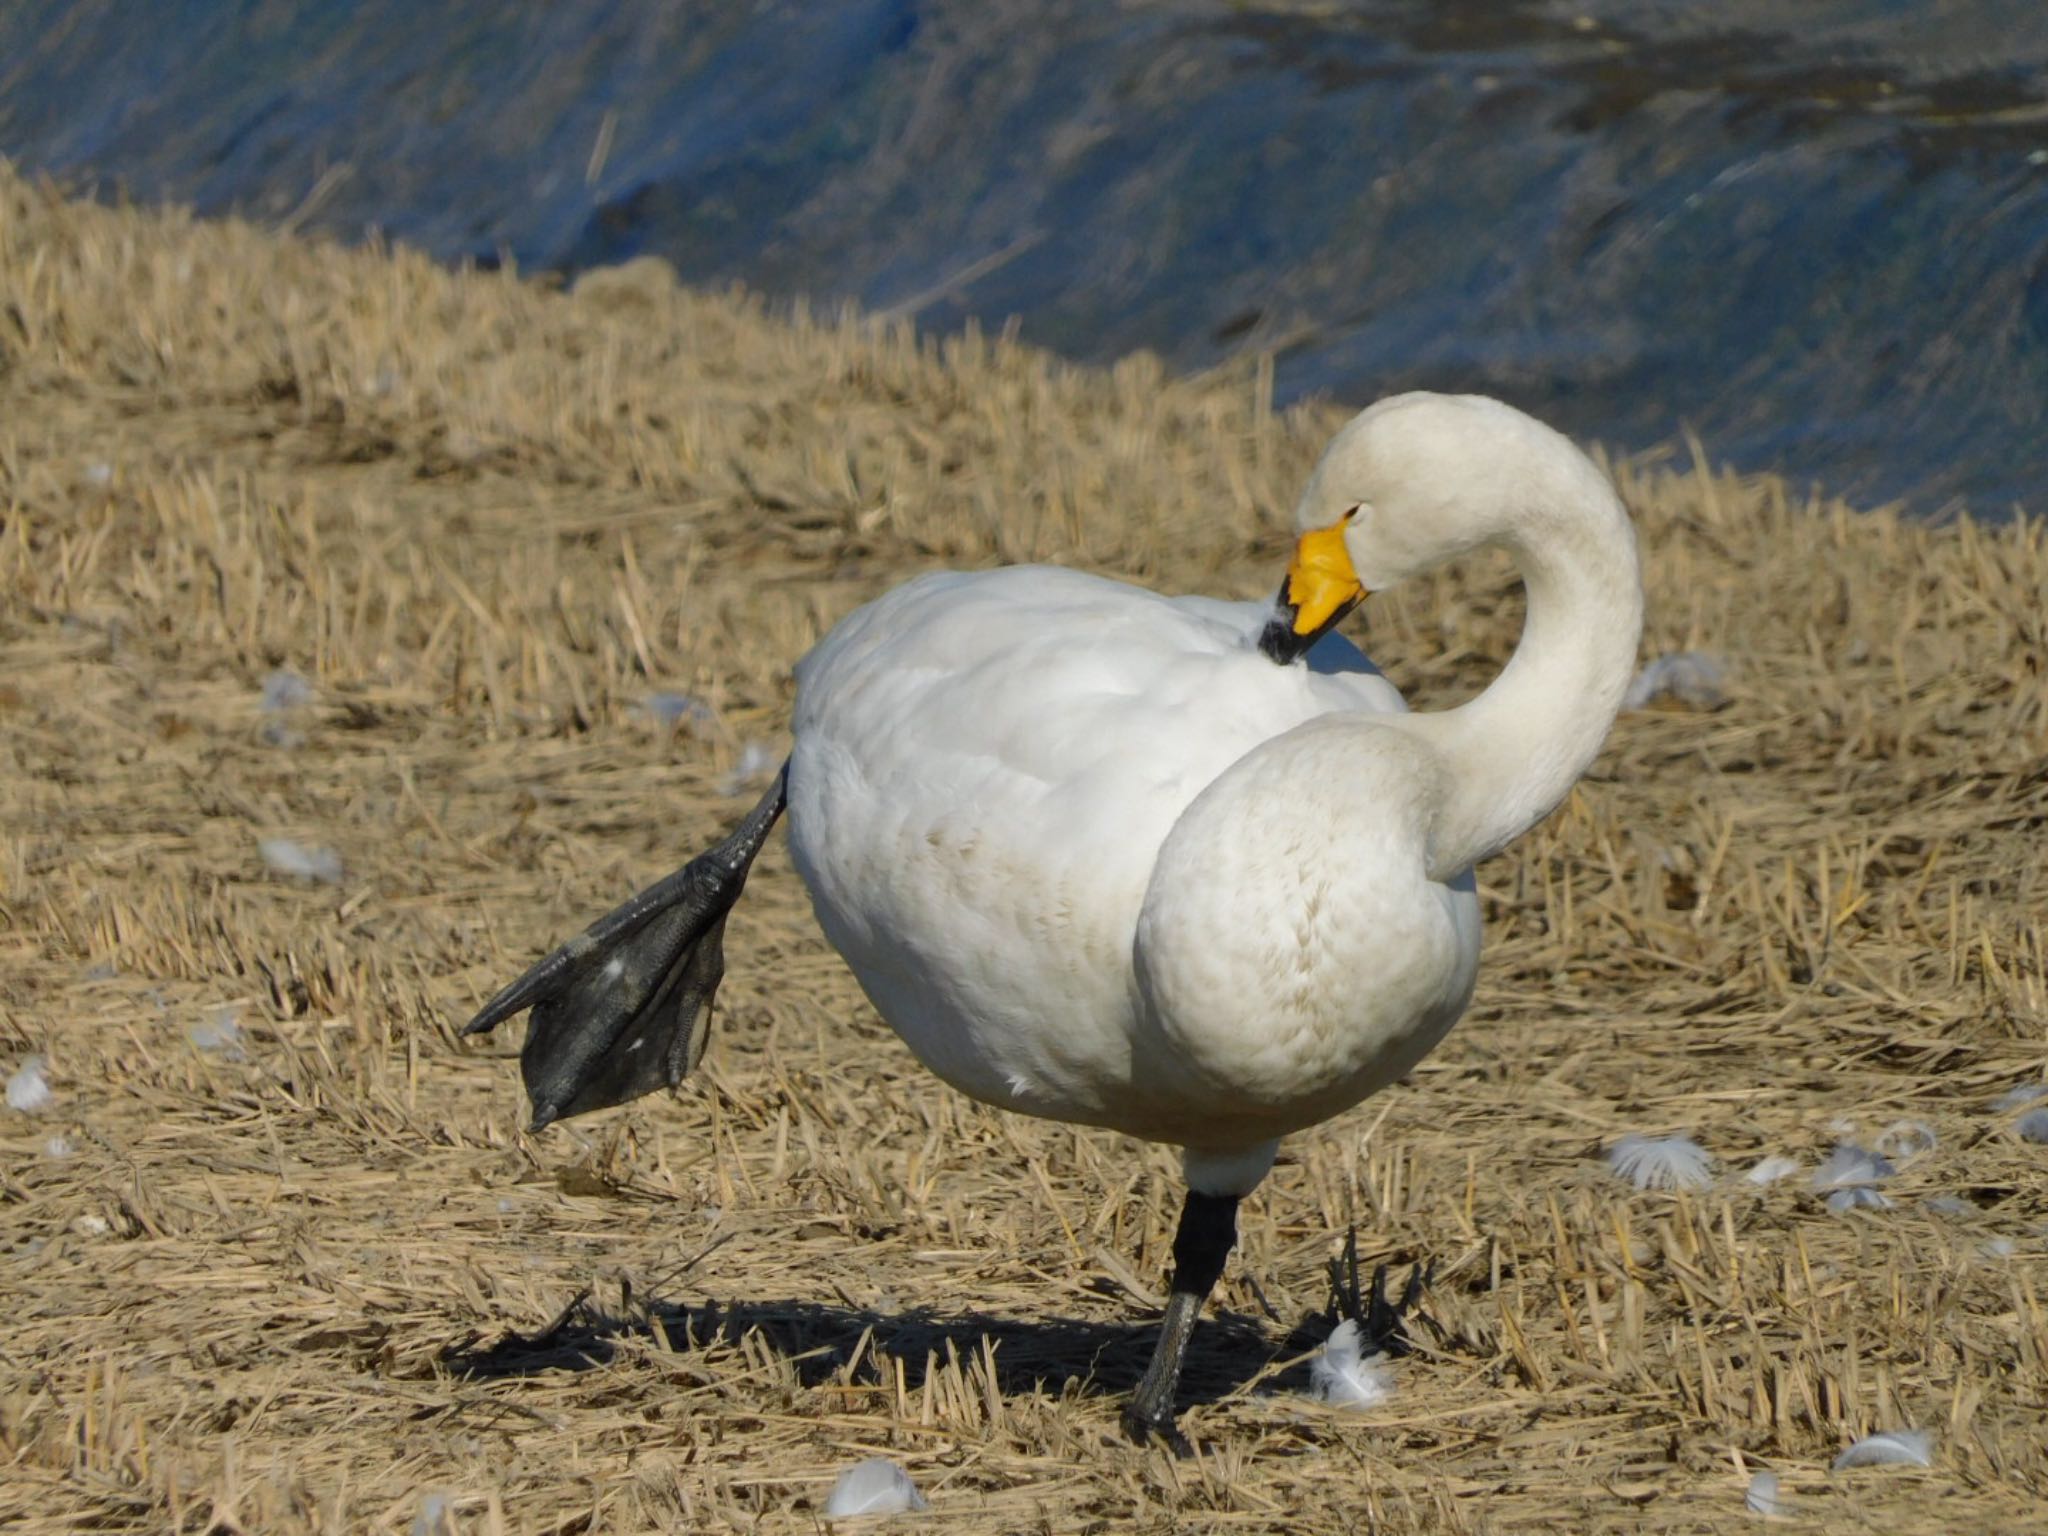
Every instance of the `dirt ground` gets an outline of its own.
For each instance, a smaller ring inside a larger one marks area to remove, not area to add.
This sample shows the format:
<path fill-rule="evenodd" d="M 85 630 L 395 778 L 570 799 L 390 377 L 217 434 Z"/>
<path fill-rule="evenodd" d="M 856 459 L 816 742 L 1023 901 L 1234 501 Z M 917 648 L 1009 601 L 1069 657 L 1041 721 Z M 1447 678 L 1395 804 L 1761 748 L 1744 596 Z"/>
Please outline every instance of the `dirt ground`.
<path fill-rule="evenodd" d="M 1707 472 L 1700 449 L 1613 466 L 1640 526 L 1650 597 L 1645 654 L 1710 651 L 1725 669 L 1722 707 L 1632 710 L 1569 804 L 1481 873 L 1489 946 L 1471 1016 L 1408 1082 L 1291 1145 L 1259 1195 L 1189 1368 L 1191 1460 L 1124 1443 L 1115 1416 L 1147 1353 L 1180 1191 L 1171 1151 L 981 1109 L 929 1079 L 874 1016 L 816 930 L 777 837 L 730 926 L 728 976 L 705 1069 L 677 1095 L 526 1135 L 511 1032 L 477 1047 L 452 1030 L 540 951 L 723 832 L 785 746 L 792 660 L 853 604 L 929 567 L 1046 558 L 1173 589 L 1262 595 L 1277 581 L 1290 502 L 1335 416 L 1271 411 L 1259 371 L 1179 381 L 1144 358 L 1088 372 L 995 338 L 936 343 L 852 316 L 774 320 L 747 298 L 679 292 L 657 267 L 610 272 L 575 292 L 183 217 L 71 204 L 0 170 L 0 1074 L 39 1056 L 52 1103 L 0 1112 L 0 1525 L 15 1532 L 817 1530 L 836 1474 L 868 1455 L 897 1460 L 931 1503 L 904 1524 L 974 1532 L 1725 1531 L 1752 1528 L 1744 1489 L 1767 1469 L 1807 1528 L 1895 1533 L 2048 1531 L 2048 1147 L 2024 1140 L 2001 1094 L 2048 1078 L 2048 538 L 2039 519 L 1923 526 L 1770 479 Z M 1521 610 L 1506 568 L 1479 562 L 1369 604 L 1353 630 L 1424 706 L 1469 694 L 1512 650 Z M 1391 1402 L 1348 1414 L 1307 1400 L 1329 1259 L 1354 1222 L 1364 1260 L 1436 1265 Z M 1889 1206 L 1831 1213 L 1806 1172 L 1760 1186 L 1745 1169 L 1893 1133 Z M 1624 1133 L 1690 1132 L 1719 1162 L 1706 1189 L 1638 1193 L 1601 1156 Z M 1932 1466 L 1829 1471 L 1855 1437 L 1906 1426 L 1933 1432 Z"/>

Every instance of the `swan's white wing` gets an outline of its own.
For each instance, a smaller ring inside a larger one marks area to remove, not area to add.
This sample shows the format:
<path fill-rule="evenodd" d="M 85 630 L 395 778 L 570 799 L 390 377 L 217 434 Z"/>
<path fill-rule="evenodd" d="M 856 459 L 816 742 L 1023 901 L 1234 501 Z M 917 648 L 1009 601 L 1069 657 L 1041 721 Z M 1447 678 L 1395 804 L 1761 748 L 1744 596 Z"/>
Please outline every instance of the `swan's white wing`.
<path fill-rule="evenodd" d="M 800 663 L 790 795 L 791 848 L 824 928 L 887 1019 L 935 1071 L 977 1097 L 1043 1113 L 1114 1122 L 1133 1097 L 1131 948 L 1139 909 L 1160 843 L 1192 798 L 1249 749 L 1331 710 L 1399 710 L 1399 695 L 1352 646 L 1325 640 L 1307 667 L 1277 668 L 1251 645 L 1266 605 L 1169 598 L 1067 570 L 1024 567 L 919 578 L 848 618 Z"/>

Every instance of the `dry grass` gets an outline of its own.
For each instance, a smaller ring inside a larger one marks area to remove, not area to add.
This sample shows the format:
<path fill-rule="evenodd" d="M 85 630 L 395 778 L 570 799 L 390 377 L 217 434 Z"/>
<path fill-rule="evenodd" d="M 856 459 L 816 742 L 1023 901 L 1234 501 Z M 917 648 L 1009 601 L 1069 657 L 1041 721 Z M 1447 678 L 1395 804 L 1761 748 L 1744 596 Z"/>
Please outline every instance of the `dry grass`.
<path fill-rule="evenodd" d="M 1144 359 L 1098 373 L 976 339 L 939 346 L 853 319 L 773 324 L 746 300 L 678 293 L 645 272 L 575 296 L 171 216 L 70 205 L 0 174 L 0 1065 L 41 1052 L 59 1102 L 42 1116 L 2 1113 L 0 1523 L 13 1531 L 408 1530 L 432 1490 L 459 1531 L 811 1530 L 835 1472 L 868 1453 L 900 1459 L 947 1530 L 1743 1530 L 1746 1471 L 1768 1466 L 1823 1528 L 1915 1533 L 2039 1529 L 2048 1495 L 2048 1149 L 2021 1142 L 1989 1099 L 2047 1069 L 2047 544 L 2040 523 L 1930 529 L 1691 467 L 1618 465 L 1649 559 L 1651 650 L 1710 648 L 1731 670 L 1725 711 L 1626 715 L 1594 776 L 1552 821 L 1484 871 L 1490 947 L 1473 1016 L 1408 1084 L 1296 1143 L 1259 1196 L 1191 1370 L 1196 1461 L 1125 1446 L 1114 1413 L 1144 1358 L 1178 1187 L 1167 1151 L 983 1111 L 930 1081 L 872 1015 L 816 932 L 777 840 L 731 927 L 731 973 L 705 1074 L 681 1094 L 527 1138 L 509 1045 L 467 1050 L 449 1026 L 544 946 L 716 835 L 749 801 L 725 782 L 744 745 L 784 729 L 790 660 L 847 608 L 924 566 L 1043 557 L 1176 588 L 1255 594 L 1275 580 L 1286 507 L 1331 420 L 1262 410 L 1255 376 L 1169 381 Z M 1911 1116 L 1942 1138 L 1893 1182 L 1894 1209 L 1831 1217 L 1802 1183 L 1637 1195 L 1595 1155 L 1620 1132 L 1691 1129 L 1732 1168 L 1768 1151 L 1824 1152 L 1838 1116 L 1871 1131 Z M 1435 1259 L 1438 1274 L 1393 1406 L 1344 1418 L 1298 1398 L 1333 1237 L 1356 1218 L 1367 1258 Z M 1519 609 L 1505 572 L 1483 564 L 1370 606 L 1368 641 L 1406 686 L 1439 703 L 1477 686 L 1513 645 Z M 1903 1424 L 1937 1431 L 1934 1468 L 1825 1472 L 1851 1437 Z M 265 872 L 259 838 L 336 848 L 341 883 L 308 886 Z M 715 717 L 670 730 L 639 707 L 653 689 L 692 693 Z M 258 693 L 279 665 L 311 680 L 311 703 L 266 716 Z M 225 1007 L 240 1017 L 240 1052 L 191 1041 Z M 1980 1214 L 1940 1217 L 1922 1197 L 1958 1190 Z"/>

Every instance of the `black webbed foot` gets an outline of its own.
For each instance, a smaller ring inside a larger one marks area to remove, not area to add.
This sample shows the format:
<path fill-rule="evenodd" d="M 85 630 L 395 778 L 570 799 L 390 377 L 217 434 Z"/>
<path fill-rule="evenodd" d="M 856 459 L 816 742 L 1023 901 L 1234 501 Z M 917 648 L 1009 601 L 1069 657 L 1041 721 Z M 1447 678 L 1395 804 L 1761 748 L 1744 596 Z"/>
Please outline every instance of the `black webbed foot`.
<path fill-rule="evenodd" d="M 520 1062 L 535 1130 L 562 1118 L 614 1106 L 678 1083 L 699 1061 L 708 1037 L 710 1007 L 723 974 L 723 922 L 743 889 L 750 866 L 786 803 L 787 764 L 765 796 L 727 839 L 599 920 L 493 997 L 462 1030 L 465 1035 L 486 1032 L 525 1009 L 533 1010 Z"/>
<path fill-rule="evenodd" d="M 1328 1267 L 1331 1300 L 1328 1308 L 1334 1324 L 1354 1320 L 1360 1327 L 1363 1354 L 1405 1355 L 1411 1348 L 1405 1332 L 1406 1319 L 1433 1275 L 1433 1266 L 1418 1262 L 1412 1269 L 1397 1301 L 1389 1301 L 1384 1290 L 1389 1267 L 1382 1263 L 1374 1268 L 1369 1295 L 1361 1287 L 1355 1226 L 1348 1231 L 1343 1253 L 1332 1259 Z"/>

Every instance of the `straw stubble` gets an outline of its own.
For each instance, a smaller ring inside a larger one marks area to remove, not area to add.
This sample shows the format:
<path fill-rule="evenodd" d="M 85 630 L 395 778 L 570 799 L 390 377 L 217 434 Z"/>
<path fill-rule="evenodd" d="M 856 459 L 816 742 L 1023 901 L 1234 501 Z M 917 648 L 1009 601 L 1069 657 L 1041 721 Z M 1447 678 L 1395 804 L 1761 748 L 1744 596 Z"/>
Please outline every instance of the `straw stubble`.
<path fill-rule="evenodd" d="M 3 1119 L 0 1523 L 14 1530 L 408 1530 L 421 1515 L 458 1530 L 812 1529 L 838 1473 L 871 1455 L 902 1465 L 951 1530 L 1737 1530 L 1759 1464 L 1803 1513 L 1909 1532 L 2023 1528 L 2048 1484 L 2045 1156 L 1990 1101 L 2044 1070 L 2048 552 L 2038 520 L 1931 527 L 1684 459 L 1613 466 L 1642 533 L 1650 598 L 1646 654 L 1698 650 L 1721 663 L 1722 710 L 1630 713 L 1569 804 L 1481 873 L 1489 943 L 1472 1015 L 1407 1084 L 1291 1145 L 1260 1194 L 1189 1367 L 1194 1462 L 1123 1445 L 1115 1411 L 1142 1366 L 1180 1192 L 1170 1152 L 978 1109 L 931 1080 L 875 1018 L 817 932 L 778 840 L 734 916 L 710 1056 L 681 1094 L 526 1137 L 511 1042 L 465 1049 L 450 1028 L 550 944 L 724 832 L 751 801 L 731 780 L 749 746 L 783 739 L 792 659 L 850 607 L 923 568 L 1042 558 L 1183 590 L 1263 596 L 1285 552 L 1287 506 L 1337 415 L 1265 408 L 1256 370 L 1179 381 L 1145 358 L 1094 371 L 974 334 L 940 343 L 854 314 L 773 319 L 752 299 L 619 281 L 572 296 L 395 252 L 340 250 L 228 224 L 72 203 L 0 173 L 0 1066 L 40 1054 L 54 1105 Z M 1365 1260 L 1435 1261 L 1435 1279 L 1386 1405 L 1341 1415 L 1303 1397 L 1331 1246 L 1355 1220 Z M 1425 706 L 1479 688 L 1513 648 L 1520 604 L 1505 568 L 1479 561 L 1368 605 L 1363 638 Z M 1803 1178 L 1753 1187 L 1733 1173 L 1767 1154 L 1824 1157 L 1842 1120 L 1927 1122 L 1939 1143 L 1887 1183 L 1893 1208 L 1830 1215 Z M 1691 1133 L 1729 1175 L 1704 1190 L 1638 1194 L 1599 1155 L 1622 1134 Z M 1839 1450 L 1873 1429 L 1934 1429 L 1934 1466 L 1827 1475 Z M 334 884 L 266 864 L 267 839 L 333 851 Z M 286 666 L 311 685 L 283 728 L 264 711 L 265 680 Z M 229 1009 L 239 1050 L 200 1049 L 190 1031 Z M 1934 1214 L 1923 1199 L 1961 1193 L 1978 1215 Z"/>

